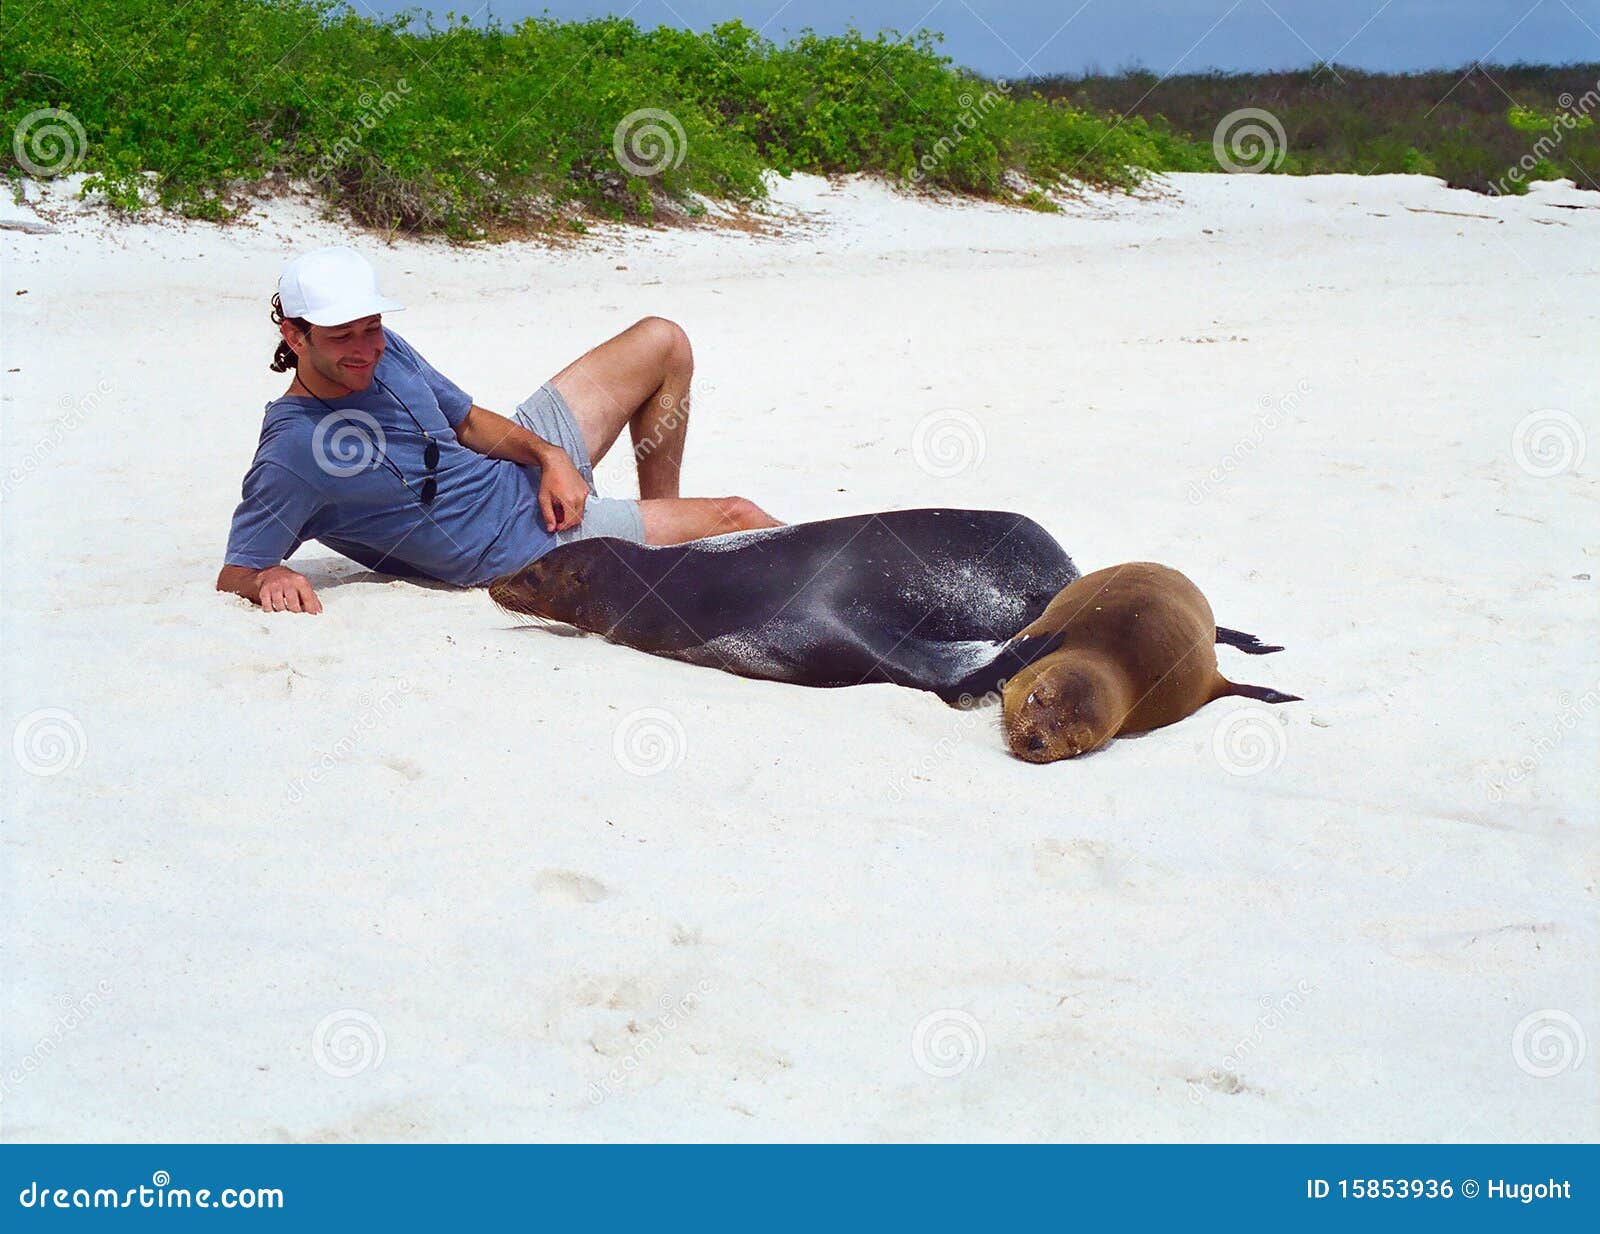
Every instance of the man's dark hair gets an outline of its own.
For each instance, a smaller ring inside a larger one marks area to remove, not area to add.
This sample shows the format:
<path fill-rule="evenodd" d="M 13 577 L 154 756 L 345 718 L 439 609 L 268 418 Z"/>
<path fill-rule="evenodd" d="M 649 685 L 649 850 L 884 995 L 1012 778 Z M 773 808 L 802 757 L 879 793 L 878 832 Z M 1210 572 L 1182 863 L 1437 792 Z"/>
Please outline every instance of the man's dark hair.
<path fill-rule="evenodd" d="M 305 335 L 309 337 L 312 323 L 300 317 L 287 317 L 284 313 L 279 294 L 273 294 L 271 301 L 271 318 L 275 326 L 287 321 Z M 288 343 L 280 338 L 273 360 L 270 365 L 271 371 L 282 372 L 297 368 L 298 357 Z"/>

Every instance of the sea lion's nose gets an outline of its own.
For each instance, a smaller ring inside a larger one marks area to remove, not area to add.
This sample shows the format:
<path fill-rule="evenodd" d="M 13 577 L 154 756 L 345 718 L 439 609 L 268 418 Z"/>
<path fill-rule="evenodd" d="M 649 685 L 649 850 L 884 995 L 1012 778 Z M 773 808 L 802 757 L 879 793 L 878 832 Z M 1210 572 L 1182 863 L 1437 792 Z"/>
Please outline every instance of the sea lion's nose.
<path fill-rule="evenodd" d="M 1039 753 L 1045 751 L 1046 745 L 1044 740 L 1041 736 L 1034 734 L 1027 739 L 1027 748 L 1030 753 Z"/>

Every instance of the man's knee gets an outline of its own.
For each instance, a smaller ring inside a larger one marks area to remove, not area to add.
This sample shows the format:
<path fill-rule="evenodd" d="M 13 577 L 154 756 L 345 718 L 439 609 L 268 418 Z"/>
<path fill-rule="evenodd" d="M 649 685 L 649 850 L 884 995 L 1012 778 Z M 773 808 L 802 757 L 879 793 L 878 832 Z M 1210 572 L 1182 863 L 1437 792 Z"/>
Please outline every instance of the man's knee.
<path fill-rule="evenodd" d="M 768 526 L 771 522 L 770 517 L 759 507 L 747 498 L 736 496 L 719 498 L 718 511 L 720 519 L 729 525 L 731 529 L 742 530 Z"/>
<path fill-rule="evenodd" d="M 657 316 L 649 316 L 635 323 L 633 329 L 641 334 L 660 355 L 664 364 L 688 365 L 692 363 L 692 350 L 686 331 L 674 321 Z"/>

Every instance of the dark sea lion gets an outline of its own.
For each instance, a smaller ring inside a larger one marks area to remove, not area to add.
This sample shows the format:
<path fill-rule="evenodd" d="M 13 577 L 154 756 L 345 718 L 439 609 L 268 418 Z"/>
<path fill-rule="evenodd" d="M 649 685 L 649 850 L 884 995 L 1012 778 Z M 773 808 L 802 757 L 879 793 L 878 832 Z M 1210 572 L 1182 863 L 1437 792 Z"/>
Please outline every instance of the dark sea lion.
<path fill-rule="evenodd" d="M 1095 571 L 1072 582 L 1008 646 L 1008 653 L 1028 662 L 1005 683 L 1002 695 L 1004 732 L 1012 753 L 1030 762 L 1048 762 L 1096 750 L 1118 734 L 1142 732 L 1174 723 L 1219 697 L 1242 696 L 1270 703 L 1301 701 L 1295 696 L 1262 687 L 1229 683 L 1219 672 L 1213 644 L 1219 639 L 1257 654 L 1271 650 L 1249 635 L 1216 627 L 1211 608 L 1200 590 L 1181 573 L 1156 563 L 1136 562 Z"/>
<path fill-rule="evenodd" d="M 985 694 L 1022 661 L 1003 654 L 1013 635 L 1045 611 L 1053 598 L 1080 575 L 1067 553 L 1044 528 L 1021 514 L 980 510 L 918 509 L 852 516 L 716 537 L 675 546 L 651 547 L 604 537 L 555 548 L 526 568 L 489 585 L 491 598 L 508 610 L 561 621 L 640 650 L 751 677 L 824 688 L 882 681 L 930 690 L 953 702 L 963 693 Z"/>

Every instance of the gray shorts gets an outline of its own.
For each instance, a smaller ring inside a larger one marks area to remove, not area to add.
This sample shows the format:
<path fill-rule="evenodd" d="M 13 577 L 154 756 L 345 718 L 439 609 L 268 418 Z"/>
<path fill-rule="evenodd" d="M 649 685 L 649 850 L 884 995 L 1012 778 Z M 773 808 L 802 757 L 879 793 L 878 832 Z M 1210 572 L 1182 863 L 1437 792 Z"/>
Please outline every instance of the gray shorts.
<path fill-rule="evenodd" d="M 548 381 L 516 408 L 513 418 L 518 424 L 562 449 L 572 461 L 589 486 L 591 495 L 586 503 L 582 520 L 578 526 L 556 533 L 554 538 L 557 545 L 594 537 L 613 537 L 644 543 L 644 526 L 638 502 L 632 499 L 600 497 L 596 489 L 591 460 L 577 422 L 564 398 Z M 542 469 L 532 464 L 523 467 L 537 494 L 542 480 Z"/>

